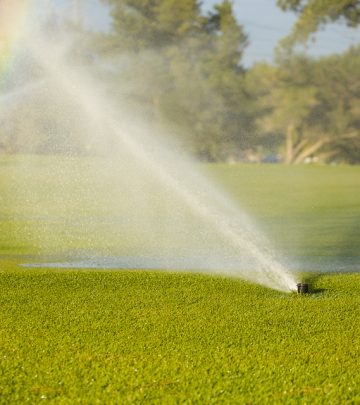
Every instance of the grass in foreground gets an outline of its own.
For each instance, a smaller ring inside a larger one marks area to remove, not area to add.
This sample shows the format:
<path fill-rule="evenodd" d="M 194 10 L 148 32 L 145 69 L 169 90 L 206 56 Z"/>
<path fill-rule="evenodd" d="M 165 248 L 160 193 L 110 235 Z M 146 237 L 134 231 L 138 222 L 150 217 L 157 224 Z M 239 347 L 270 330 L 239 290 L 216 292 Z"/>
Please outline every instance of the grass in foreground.
<path fill-rule="evenodd" d="M 0 403 L 36 403 L 42 400 L 51 403 L 153 403 L 312 403 L 358 403 L 360 399 L 359 351 L 360 343 L 360 274 L 322 276 L 314 286 L 318 293 L 307 296 L 287 295 L 238 281 L 211 277 L 150 272 L 69 272 L 8 270 L 0 274 L 0 338 Z"/>
<path fill-rule="evenodd" d="M 102 177 L 85 176 L 92 164 L 86 160 L 42 158 L 6 157 L 0 159 L 0 403 L 57 403 L 203 403 L 360 403 L 359 351 L 360 347 L 360 274 L 326 275 L 313 279 L 316 293 L 308 296 L 287 295 L 235 280 L 195 275 L 140 272 L 21 270 L 16 264 L 28 260 L 21 255 L 37 253 L 39 244 L 50 255 L 56 249 L 62 251 L 95 248 L 112 240 L 128 253 L 127 232 L 120 233 L 120 240 L 109 237 L 111 228 L 98 226 L 106 220 L 112 225 L 115 213 L 120 218 L 126 214 L 127 201 L 115 194 L 108 196 L 109 186 Z M 310 256 L 327 255 L 335 259 L 358 258 L 360 209 L 359 168 L 342 167 L 216 166 L 203 168 L 220 181 L 265 229 L 275 244 L 289 254 Z M 61 169 L 49 172 L 48 168 L 58 164 Z"/>

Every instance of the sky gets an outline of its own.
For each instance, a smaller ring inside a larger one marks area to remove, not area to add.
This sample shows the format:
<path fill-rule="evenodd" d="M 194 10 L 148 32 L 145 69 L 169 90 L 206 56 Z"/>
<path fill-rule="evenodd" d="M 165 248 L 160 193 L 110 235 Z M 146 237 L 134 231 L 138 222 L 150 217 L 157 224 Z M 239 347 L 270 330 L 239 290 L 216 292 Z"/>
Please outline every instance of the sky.
<path fill-rule="evenodd" d="M 234 10 L 239 22 L 243 27 L 249 39 L 249 44 L 243 57 L 243 63 L 247 68 L 259 61 L 264 61 L 271 62 L 273 59 L 274 49 L 279 40 L 285 36 L 290 32 L 292 26 L 296 20 L 296 16 L 290 12 L 286 13 L 281 11 L 276 5 L 276 0 L 233 0 Z M 315 42 L 310 42 L 307 47 L 307 52 L 312 55 L 317 57 L 334 53 L 340 53 L 344 51 L 351 45 L 360 44 L 360 27 L 354 29 L 349 28 L 344 24 L 338 23 L 328 25 L 322 30 L 316 34 Z M 110 23 L 110 19 L 108 13 L 108 9 L 101 4 L 100 0 L 80 0 L 82 4 L 86 25 L 98 28 L 96 29 L 106 30 Z M 70 4 L 72 0 L 55 0 L 58 8 L 68 12 Z M 214 4 L 219 3 L 219 0 L 203 0 L 203 4 L 204 10 L 211 10 Z"/>

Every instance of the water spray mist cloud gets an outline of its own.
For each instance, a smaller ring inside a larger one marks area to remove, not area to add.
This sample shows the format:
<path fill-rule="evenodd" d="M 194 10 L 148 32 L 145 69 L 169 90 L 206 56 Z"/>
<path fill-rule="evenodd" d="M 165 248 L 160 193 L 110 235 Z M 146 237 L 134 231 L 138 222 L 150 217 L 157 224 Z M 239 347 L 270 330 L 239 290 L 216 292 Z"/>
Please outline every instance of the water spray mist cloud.
<path fill-rule="evenodd" d="M 131 195 L 131 210 L 126 214 L 129 221 L 137 222 L 136 231 L 145 243 L 154 239 L 160 254 L 165 252 L 167 257 L 184 256 L 190 264 L 193 257 L 194 271 L 204 270 L 242 278 L 282 291 L 290 291 L 296 288 L 296 283 L 290 273 L 280 264 L 265 238 L 261 235 L 248 217 L 231 199 L 200 172 L 196 164 L 178 152 L 173 144 L 167 144 L 162 136 L 146 120 L 142 119 L 138 110 L 129 108 L 125 101 L 114 100 L 94 77 L 88 67 L 81 65 L 74 66 L 67 61 L 66 53 L 72 44 L 72 37 L 61 32 L 56 32 L 56 42 L 40 29 L 33 29 L 23 44 L 40 70 L 49 90 L 56 94 L 59 99 L 68 101 L 76 110 L 77 119 L 84 123 L 82 129 L 89 144 L 104 156 L 109 158 L 111 172 L 117 174 L 111 183 L 113 188 L 118 183 L 130 185 L 122 191 Z M 140 197 L 134 190 L 134 183 L 140 192 Z M 77 128 L 73 136 L 79 136 Z M 120 232 L 126 233 L 126 225 Z M 171 211 L 166 216 L 164 211 Z M 156 211 L 156 216 L 150 214 Z"/>

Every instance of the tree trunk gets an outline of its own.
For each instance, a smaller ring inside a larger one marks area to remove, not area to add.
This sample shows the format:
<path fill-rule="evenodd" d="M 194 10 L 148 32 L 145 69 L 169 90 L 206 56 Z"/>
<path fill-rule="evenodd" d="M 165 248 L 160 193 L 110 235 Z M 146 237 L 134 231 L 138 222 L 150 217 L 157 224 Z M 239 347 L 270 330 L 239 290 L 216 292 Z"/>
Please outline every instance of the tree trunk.
<path fill-rule="evenodd" d="M 291 123 L 290 125 L 288 125 L 286 133 L 286 148 L 285 163 L 287 164 L 291 164 L 293 160 L 294 152 L 294 142 L 293 137 L 294 127 Z"/>
<path fill-rule="evenodd" d="M 313 144 L 311 144 L 306 147 L 294 158 L 293 163 L 295 164 L 299 164 L 303 162 L 306 158 L 312 155 L 329 142 L 329 138 L 328 137 L 324 137 L 319 140 Z"/>

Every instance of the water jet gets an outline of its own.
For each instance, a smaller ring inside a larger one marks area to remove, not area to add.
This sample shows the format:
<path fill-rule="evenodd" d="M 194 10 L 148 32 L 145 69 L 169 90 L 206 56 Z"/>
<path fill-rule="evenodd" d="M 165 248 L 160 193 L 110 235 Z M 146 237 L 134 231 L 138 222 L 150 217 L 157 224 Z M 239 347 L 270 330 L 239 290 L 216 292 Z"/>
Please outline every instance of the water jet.
<path fill-rule="evenodd" d="M 90 65 L 86 62 L 74 63 L 71 55 L 77 38 L 65 29 L 50 33 L 41 28 L 47 26 L 46 19 L 42 23 L 30 21 L 20 45 L 26 59 L 13 68 L 14 81 L 21 73 L 26 79 L 26 90 L 32 98 L 24 104 L 20 130 L 12 126 L 19 108 L 4 114 L 4 120 L 11 129 L 7 132 L 17 134 L 29 146 L 25 152 L 48 153 L 48 159 L 30 159 L 25 167 L 19 167 L 15 177 L 19 185 L 14 186 L 18 200 L 27 202 L 32 207 L 41 207 L 42 217 L 36 219 L 37 226 L 30 216 L 28 235 L 29 243 L 39 251 L 57 253 L 58 240 L 66 240 L 66 247 L 60 249 L 63 255 L 79 248 L 91 252 L 90 256 L 99 256 L 106 261 L 109 255 L 123 257 L 130 251 L 142 260 L 135 260 L 135 268 L 149 268 L 156 265 L 171 270 L 187 269 L 238 277 L 282 291 L 294 291 L 296 283 L 291 273 L 258 227 L 237 202 L 203 173 L 193 159 L 184 155 L 183 151 L 153 124 L 139 106 L 134 106 L 122 93 L 120 84 L 115 91 L 99 79 L 99 72 L 108 78 L 100 59 Z M 0 108 L 9 98 L 21 104 L 18 95 L 23 90 L 15 86 L 13 92 L 0 97 Z M 56 178 L 59 188 L 44 195 L 43 183 L 50 184 Z M 95 183 L 103 193 L 97 193 L 95 204 L 92 197 Z M 28 174 L 36 172 L 38 177 L 30 179 Z M 77 156 L 72 161 L 67 156 Z"/>

